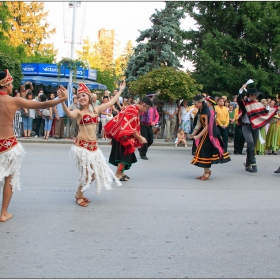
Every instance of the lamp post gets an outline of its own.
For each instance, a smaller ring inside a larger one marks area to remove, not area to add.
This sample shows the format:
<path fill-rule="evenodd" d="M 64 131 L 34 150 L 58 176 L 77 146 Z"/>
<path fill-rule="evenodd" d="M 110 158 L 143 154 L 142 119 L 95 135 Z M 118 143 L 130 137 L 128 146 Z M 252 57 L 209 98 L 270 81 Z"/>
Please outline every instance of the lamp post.
<path fill-rule="evenodd" d="M 81 2 L 69 2 L 68 5 L 68 9 L 63 9 L 68 11 L 69 12 L 64 13 L 64 26 L 65 31 L 64 32 L 65 42 L 70 42 L 67 38 L 68 36 L 67 32 L 70 25 L 70 20 L 69 15 L 70 9 L 73 9 L 72 20 L 72 31 L 70 43 L 71 44 L 71 48 L 70 57 L 72 61 L 74 58 L 74 53 L 75 43 L 81 43 L 82 36 L 80 36 L 76 42 L 75 39 L 76 23 L 77 11 L 77 7 L 81 7 Z M 68 88 L 68 107 L 72 102 L 73 80 L 73 71 L 70 67 L 69 79 Z M 66 130 L 66 137 L 70 137 L 70 120 L 68 117 L 67 121 Z M 80 33 L 82 33 L 84 22 L 84 17 L 85 16 L 81 17 L 80 26 Z"/>

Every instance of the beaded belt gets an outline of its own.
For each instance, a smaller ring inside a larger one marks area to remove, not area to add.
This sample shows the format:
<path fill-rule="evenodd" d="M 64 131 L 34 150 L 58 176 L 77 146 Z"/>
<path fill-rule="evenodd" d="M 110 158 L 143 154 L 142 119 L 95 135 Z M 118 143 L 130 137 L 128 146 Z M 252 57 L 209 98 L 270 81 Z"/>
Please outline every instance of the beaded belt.
<path fill-rule="evenodd" d="M 0 139 L 0 153 L 3 153 L 9 150 L 18 144 L 17 140 L 15 136 L 11 136 L 11 137 L 3 139 Z"/>
<path fill-rule="evenodd" d="M 97 141 L 87 141 L 83 139 L 76 138 L 74 145 L 75 143 L 75 145 L 88 150 L 91 151 L 95 151 L 99 148 L 98 147 Z"/>

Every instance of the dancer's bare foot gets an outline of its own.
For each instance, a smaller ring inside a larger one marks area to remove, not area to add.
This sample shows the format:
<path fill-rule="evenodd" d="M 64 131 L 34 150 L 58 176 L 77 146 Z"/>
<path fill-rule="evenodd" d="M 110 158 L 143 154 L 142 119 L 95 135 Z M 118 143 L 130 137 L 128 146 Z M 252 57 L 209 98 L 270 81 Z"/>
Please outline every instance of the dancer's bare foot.
<path fill-rule="evenodd" d="M 13 215 L 9 213 L 5 214 L 7 215 L 1 215 L 0 218 L 0 222 L 4 222 L 13 217 Z"/>

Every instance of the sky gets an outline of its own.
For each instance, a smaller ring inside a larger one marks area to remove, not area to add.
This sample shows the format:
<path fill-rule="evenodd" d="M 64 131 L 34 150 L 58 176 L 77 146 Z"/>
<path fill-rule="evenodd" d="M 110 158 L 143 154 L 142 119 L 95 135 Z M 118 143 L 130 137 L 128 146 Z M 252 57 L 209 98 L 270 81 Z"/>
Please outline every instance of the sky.
<path fill-rule="evenodd" d="M 75 40 L 80 38 L 84 39 L 89 38 L 90 42 L 94 43 L 97 42 L 98 36 L 98 31 L 102 28 L 109 30 L 115 30 L 116 39 L 120 40 L 120 52 L 122 52 L 130 39 L 135 47 L 136 43 L 136 39 L 140 34 L 139 30 L 142 31 L 151 27 L 152 24 L 149 18 L 156 10 L 164 9 L 166 3 L 162 2 L 94 2 L 81 2 L 81 6 L 77 8 L 75 34 Z M 65 31 L 70 39 L 72 36 L 72 23 L 73 19 L 72 12 L 68 7 L 67 2 L 45 2 L 45 7 L 44 11 L 49 11 L 47 18 L 47 21 L 50 25 L 50 29 L 56 28 L 56 32 L 46 41 L 50 43 L 54 43 L 55 48 L 59 50 L 57 60 L 59 60 L 63 57 L 71 57 L 71 43 L 64 43 L 64 33 Z M 194 21 L 188 17 L 182 21 L 181 28 L 187 30 L 194 27 Z M 82 44 L 74 44 L 74 58 L 78 58 L 75 51 L 81 49 Z M 191 63 L 187 62 L 183 64 L 185 69 L 192 69 Z M 82 24 L 81 24 L 83 18 L 84 20 L 83 32 L 81 29 Z M 68 21 L 68 25 L 64 23 Z"/>

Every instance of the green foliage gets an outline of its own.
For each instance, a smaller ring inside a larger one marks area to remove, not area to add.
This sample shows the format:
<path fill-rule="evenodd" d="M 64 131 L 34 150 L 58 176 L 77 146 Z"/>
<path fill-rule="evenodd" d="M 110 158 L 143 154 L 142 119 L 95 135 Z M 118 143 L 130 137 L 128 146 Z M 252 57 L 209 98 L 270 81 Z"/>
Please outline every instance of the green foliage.
<path fill-rule="evenodd" d="M 13 81 L 14 88 L 19 88 L 20 84 L 20 82 L 23 76 L 22 77 L 21 65 L 19 61 L 16 61 L 14 60 L 8 55 L 0 53 L 0 70 L 3 71 L 6 69 L 8 69 L 11 75 L 13 76 L 14 82 Z"/>
<path fill-rule="evenodd" d="M 168 99 L 169 96 L 176 100 L 185 98 L 189 99 L 195 96 L 202 88 L 202 86 L 195 83 L 195 80 L 191 76 L 191 74 L 184 72 L 180 70 L 176 70 L 172 67 L 160 67 L 162 68 L 155 69 L 143 76 L 141 76 L 135 81 L 129 83 L 129 91 L 134 94 L 144 95 L 147 91 L 152 90 L 156 92 L 160 92 L 160 99 Z"/>
<path fill-rule="evenodd" d="M 113 92 L 114 88 L 116 88 L 118 81 L 116 77 L 115 72 L 113 68 L 109 68 L 111 69 L 103 70 L 99 70 L 97 69 L 98 72 L 97 77 L 97 82 L 102 84 L 106 85 L 108 90 L 112 92 Z"/>
<path fill-rule="evenodd" d="M 166 8 L 160 11 L 157 10 L 150 18 L 153 25 L 151 28 L 140 32 L 140 36 L 136 40 L 139 44 L 134 49 L 134 54 L 130 56 L 125 74 L 128 81 L 135 81 L 137 77 L 142 76 L 154 69 L 162 66 L 178 68 L 182 67 L 179 60 L 182 55 L 181 48 L 182 50 L 183 42 L 180 32 L 180 19 L 185 17 L 183 9 L 177 9 L 175 2 L 166 2 Z"/>
<path fill-rule="evenodd" d="M 192 30 L 186 31 L 181 35 L 186 41 L 184 51 L 186 58 L 190 60 L 194 63 L 196 70 L 193 76 L 198 82 L 203 84 L 205 91 L 210 95 L 214 92 L 220 95 L 227 94 L 227 95 L 236 94 L 237 90 L 247 79 L 252 78 L 256 82 L 252 85 L 267 95 L 271 95 L 280 90 L 280 81 L 278 77 L 280 70 L 280 56 L 278 51 L 280 44 L 280 2 L 250 2 L 236 1 L 202 2 L 181 2 L 180 5 L 188 11 L 189 15 L 197 21 L 198 30 Z"/>

